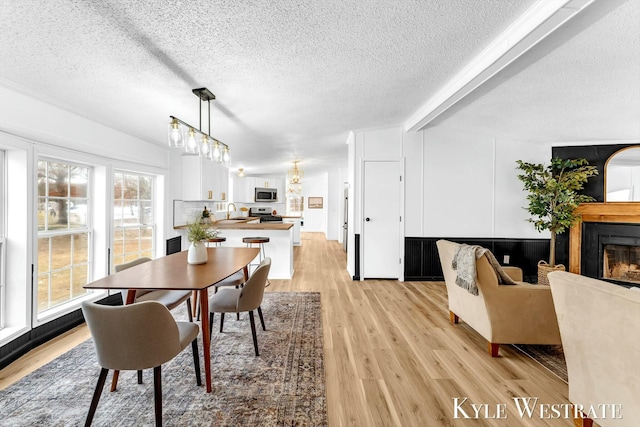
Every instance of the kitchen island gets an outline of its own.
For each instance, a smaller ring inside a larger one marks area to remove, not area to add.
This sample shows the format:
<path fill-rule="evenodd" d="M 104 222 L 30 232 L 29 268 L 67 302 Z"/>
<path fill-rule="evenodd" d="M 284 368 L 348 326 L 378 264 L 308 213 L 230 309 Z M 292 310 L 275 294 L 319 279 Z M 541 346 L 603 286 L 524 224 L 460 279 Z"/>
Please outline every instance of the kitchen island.
<path fill-rule="evenodd" d="M 272 258 L 272 263 L 269 275 L 269 279 L 291 279 L 293 275 L 293 224 L 287 223 L 276 223 L 270 222 L 262 223 L 256 222 L 257 218 L 247 217 L 249 218 L 236 218 L 225 220 L 219 220 L 208 225 L 219 231 L 219 237 L 225 237 L 226 241 L 221 245 L 232 247 L 243 247 L 247 245 L 241 241 L 245 237 L 269 237 L 269 242 L 264 244 L 265 256 Z M 173 227 L 183 238 L 183 250 L 188 249 L 190 242 L 186 239 L 187 225 Z"/>

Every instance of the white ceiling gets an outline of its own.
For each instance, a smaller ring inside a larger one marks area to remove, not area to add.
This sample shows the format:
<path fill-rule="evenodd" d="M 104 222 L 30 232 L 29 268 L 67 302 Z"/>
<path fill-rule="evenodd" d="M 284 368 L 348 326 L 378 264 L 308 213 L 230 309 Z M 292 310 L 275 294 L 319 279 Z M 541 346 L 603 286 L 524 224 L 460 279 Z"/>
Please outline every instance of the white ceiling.
<path fill-rule="evenodd" d="M 0 0 L 0 78 L 28 89 L 74 112 L 165 147 L 169 114 L 198 126 L 198 99 L 190 90 L 205 86 L 213 92 L 211 134 L 232 147 L 233 167 L 244 167 L 248 173 L 283 173 L 296 158 L 305 172 L 345 165 L 348 130 L 401 124 L 533 4 L 535 0 L 364 0 L 284 1 L 196 0 L 192 1 L 84 0 Z M 640 139 L 640 0 L 597 0 L 593 5 L 432 123 L 479 133 L 528 141 L 625 140 Z M 202 130 L 207 130 L 206 112 Z"/>

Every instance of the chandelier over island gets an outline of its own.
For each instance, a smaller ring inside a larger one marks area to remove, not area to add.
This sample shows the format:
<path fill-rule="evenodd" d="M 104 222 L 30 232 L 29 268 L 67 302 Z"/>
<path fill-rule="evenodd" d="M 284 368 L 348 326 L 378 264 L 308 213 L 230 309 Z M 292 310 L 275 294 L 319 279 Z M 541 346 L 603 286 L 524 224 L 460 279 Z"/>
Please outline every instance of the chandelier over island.
<path fill-rule="evenodd" d="M 226 164 L 231 162 L 228 145 L 210 136 L 211 130 L 210 100 L 215 100 L 215 95 L 206 88 L 199 88 L 191 90 L 199 99 L 199 117 L 200 121 L 198 129 L 193 126 L 174 116 L 170 116 L 171 121 L 168 126 L 168 142 L 170 147 L 177 148 L 184 148 L 186 153 L 191 154 L 198 154 L 203 157 Z M 208 133 L 202 132 L 202 102 L 206 100 L 208 107 Z"/>
<path fill-rule="evenodd" d="M 294 161 L 294 167 L 287 172 L 287 180 L 289 184 L 288 193 L 300 194 L 302 189 L 301 181 L 305 173 L 297 167 L 298 161 Z"/>

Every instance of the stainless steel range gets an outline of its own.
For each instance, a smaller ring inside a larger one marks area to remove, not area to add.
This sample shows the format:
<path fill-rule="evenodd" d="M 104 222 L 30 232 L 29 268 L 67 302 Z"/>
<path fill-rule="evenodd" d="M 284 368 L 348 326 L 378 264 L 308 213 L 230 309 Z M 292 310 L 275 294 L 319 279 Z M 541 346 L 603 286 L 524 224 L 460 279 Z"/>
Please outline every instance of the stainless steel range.
<path fill-rule="evenodd" d="M 273 215 L 273 212 L 272 208 L 264 207 L 252 207 L 249 211 L 249 216 L 254 217 L 259 217 L 261 222 L 282 223 L 282 216 L 277 215 Z"/>

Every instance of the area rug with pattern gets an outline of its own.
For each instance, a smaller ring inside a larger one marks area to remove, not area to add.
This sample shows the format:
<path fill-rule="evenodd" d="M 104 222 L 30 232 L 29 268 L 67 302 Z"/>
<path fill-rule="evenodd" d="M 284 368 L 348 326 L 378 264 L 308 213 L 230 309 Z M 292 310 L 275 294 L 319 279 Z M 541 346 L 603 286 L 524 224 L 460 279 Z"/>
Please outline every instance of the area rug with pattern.
<path fill-rule="evenodd" d="M 165 426 L 320 426 L 327 424 L 320 293 L 265 292 L 262 306 L 267 330 L 263 331 L 256 321 L 260 357 L 255 357 L 247 312 L 242 314 L 238 322 L 233 315 L 226 315 L 223 334 L 218 332 L 220 315 L 216 316 L 212 341 L 212 393 L 196 385 L 191 347 L 187 348 L 174 359 L 162 366 L 163 418 Z M 83 426 L 100 370 L 92 341 L 88 340 L 29 375 L 0 393 L 0 426 Z M 152 370 L 145 370 L 143 384 L 137 384 L 136 372 L 121 372 L 117 391 L 109 393 L 110 373 L 93 422 L 93 426 L 135 426 L 154 425 L 153 386 Z M 174 309 L 175 316 L 182 315 L 185 307 Z M 202 343 L 199 339 L 199 348 L 202 362 Z"/>
<path fill-rule="evenodd" d="M 568 375 L 563 350 L 561 345 L 533 345 L 513 344 L 514 347 L 540 364 L 560 378 L 565 382 L 568 382 Z"/>

